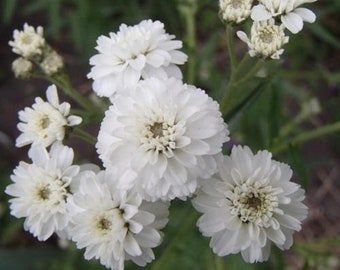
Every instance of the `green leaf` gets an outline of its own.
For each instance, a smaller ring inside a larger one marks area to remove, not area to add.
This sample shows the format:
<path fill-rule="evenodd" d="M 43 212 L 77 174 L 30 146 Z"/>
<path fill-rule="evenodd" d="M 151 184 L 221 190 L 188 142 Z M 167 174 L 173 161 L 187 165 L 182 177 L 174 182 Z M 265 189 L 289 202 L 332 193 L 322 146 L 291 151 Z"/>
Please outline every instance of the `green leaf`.
<path fill-rule="evenodd" d="M 268 82 L 268 80 L 263 80 L 259 82 L 258 82 L 256 86 L 252 86 L 245 88 L 240 88 L 237 95 L 231 97 L 230 105 L 226 110 L 224 118 L 227 122 L 234 117 L 248 106 L 257 99 L 257 98 L 266 88 L 266 86 Z"/>
<path fill-rule="evenodd" d="M 316 23 L 316 24 L 309 25 L 310 30 L 318 37 L 325 42 L 333 46 L 338 49 L 340 48 L 340 42 L 337 38 L 336 36 L 335 36 L 320 24 Z"/>
<path fill-rule="evenodd" d="M 17 0 L 3 0 L 3 16 L 2 21 L 6 24 L 10 23 L 14 15 L 15 10 L 17 6 Z"/>

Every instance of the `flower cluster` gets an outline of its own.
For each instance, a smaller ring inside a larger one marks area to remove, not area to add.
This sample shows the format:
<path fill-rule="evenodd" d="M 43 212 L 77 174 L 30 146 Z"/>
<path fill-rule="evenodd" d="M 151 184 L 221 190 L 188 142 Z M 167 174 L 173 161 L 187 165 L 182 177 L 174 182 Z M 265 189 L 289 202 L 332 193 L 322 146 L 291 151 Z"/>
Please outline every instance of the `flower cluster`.
<path fill-rule="evenodd" d="M 248 45 L 250 57 L 258 56 L 265 58 L 279 59 L 281 54 L 284 52 L 283 45 L 289 42 L 289 37 L 284 33 L 287 28 L 291 33 L 296 34 L 302 30 L 304 21 L 311 23 L 315 22 L 316 16 L 310 9 L 299 7 L 305 3 L 315 2 L 317 0 L 288 0 L 284 1 L 278 0 L 258 0 L 259 4 L 252 6 L 254 1 L 246 0 L 220 0 L 220 11 L 222 20 L 228 23 L 234 23 L 239 24 L 243 22 L 250 16 L 253 21 L 251 28 L 250 38 L 244 31 L 237 31 L 237 36 Z"/>
<path fill-rule="evenodd" d="M 17 78 L 29 78 L 34 75 L 37 76 L 41 75 L 40 73 L 50 76 L 56 74 L 61 71 L 64 65 L 63 60 L 59 54 L 48 45 L 43 35 L 43 29 L 40 25 L 36 29 L 25 22 L 23 31 L 15 30 L 13 34 L 13 41 L 9 41 L 9 44 L 12 48 L 13 52 L 20 56 L 17 60 L 13 62 L 12 68 L 14 73 Z"/>
<path fill-rule="evenodd" d="M 274 161 L 269 151 L 261 151 L 254 155 L 248 147 L 233 147 L 230 157 L 222 154 L 223 146 L 229 139 L 229 131 L 218 105 L 203 89 L 184 83 L 179 66 L 187 60 L 187 55 L 180 51 L 182 42 L 165 32 L 163 23 L 157 21 L 145 20 L 134 26 L 121 25 L 118 32 L 98 37 L 97 46 L 98 53 L 89 60 L 92 67 L 88 77 L 93 79 L 93 90 L 100 97 L 108 98 L 110 103 L 101 122 L 95 145 L 101 164 L 97 165 L 91 164 L 73 165 L 74 154 L 73 149 L 63 144 L 66 133 L 72 135 L 72 127 L 81 123 L 81 118 L 70 114 L 70 104 L 65 102 L 60 104 L 56 88 L 53 84 L 46 91 L 47 102 L 38 97 L 32 107 L 19 112 L 18 128 L 22 133 L 17 139 L 16 146 L 31 145 L 28 155 L 32 163 L 20 162 L 11 177 L 13 183 L 6 188 L 6 193 L 13 197 L 10 201 L 11 214 L 19 218 L 25 218 L 25 228 L 40 240 L 46 240 L 54 233 L 61 237 L 74 242 L 79 249 L 85 249 L 84 259 L 97 259 L 107 268 L 123 270 L 125 261 L 130 260 L 141 267 L 155 259 L 153 249 L 161 244 L 163 236 L 161 231 L 168 222 L 168 207 L 173 200 L 195 197 L 192 202 L 197 211 L 202 213 L 197 224 L 203 235 L 211 237 L 210 244 L 214 252 L 220 256 L 241 252 L 245 262 L 265 261 L 269 258 L 271 243 L 284 250 L 292 245 L 294 231 L 300 230 L 302 220 L 306 217 L 307 209 L 303 203 L 304 193 L 300 186 L 289 181 L 293 173 L 287 165 Z M 9 43 L 15 52 L 25 57 L 15 61 L 26 61 L 20 74 L 27 73 L 31 68 L 30 61 L 37 58 L 46 75 L 52 76 L 59 68 L 59 58 L 51 55 L 42 57 L 45 44 L 42 27 L 36 30 L 26 24 L 23 32 L 14 32 L 15 41 Z M 263 56 L 275 58 L 279 56 L 283 44 L 288 41 L 284 34 L 284 27 L 275 25 L 274 18 L 264 21 L 256 22 L 249 45 L 252 57 L 262 51 Z M 237 24 L 250 15 L 252 1 L 226 1 L 223 5 L 229 10 L 238 9 L 225 20 L 231 21 L 238 17 Z M 245 6 L 248 12 L 241 12 Z"/>

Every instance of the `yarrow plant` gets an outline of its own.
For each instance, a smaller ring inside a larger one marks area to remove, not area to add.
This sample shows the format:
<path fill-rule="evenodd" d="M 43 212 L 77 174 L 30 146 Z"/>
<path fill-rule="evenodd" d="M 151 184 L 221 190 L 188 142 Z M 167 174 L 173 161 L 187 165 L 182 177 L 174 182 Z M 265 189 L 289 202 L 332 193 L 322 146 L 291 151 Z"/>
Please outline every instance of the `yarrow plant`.
<path fill-rule="evenodd" d="M 304 198 L 304 192 L 299 185 L 291 182 L 292 170 L 285 164 L 272 160 L 272 155 L 267 151 L 260 151 L 254 155 L 248 147 L 233 147 L 230 157 L 226 156 L 223 161 L 217 175 L 211 178 L 210 182 L 205 183 L 193 202 L 196 209 L 203 214 L 197 223 L 203 235 L 211 237 L 210 245 L 215 253 L 222 256 L 240 252 L 246 262 L 260 262 L 268 260 L 272 242 L 281 249 L 289 249 L 293 243 L 292 233 L 301 229 L 301 221 L 307 217 L 307 207 L 301 202 Z"/>
<path fill-rule="evenodd" d="M 100 36 L 97 41 L 97 45 L 96 49 L 100 53 L 90 58 L 90 63 L 93 67 L 87 77 L 94 79 L 93 85 L 93 89 L 99 96 L 110 97 L 115 93 L 126 87 L 133 87 L 142 79 L 153 77 L 158 77 L 163 79 L 167 77 L 173 77 L 181 79 L 182 75 L 181 71 L 177 65 L 185 64 L 187 57 L 183 52 L 179 51 L 182 47 L 182 42 L 178 40 L 174 40 L 174 36 L 165 32 L 163 23 L 158 21 L 144 20 L 137 25 L 133 26 L 121 25 L 117 33 L 110 33 L 109 37 L 105 36 Z"/>
<path fill-rule="evenodd" d="M 47 102 L 38 97 L 36 98 L 32 108 L 28 107 L 19 112 L 19 118 L 22 122 L 18 123 L 18 129 L 23 133 L 16 139 L 16 146 L 21 147 L 30 144 L 35 145 L 40 144 L 46 147 L 57 141 L 63 141 L 65 134 L 65 127 L 69 127 L 79 125 L 82 120 L 79 116 L 69 115 L 70 111 L 70 104 L 66 102 L 60 104 L 57 90 L 55 84 L 48 87 L 46 92 Z"/>
<path fill-rule="evenodd" d="M 311 22 L 315 20 L 310 11 L 299 6 L 310 1 L 259 1 L 254 7 L 255 1 L 220 1 L 220 16 L 227 29 L 227 39 L 230 64 L 230 76 L 226 90 L 218 101 L 213 100 L 205 90 L 184 81 L 180 65 L 191 59 L 182 51 L 182 41 L 167 33 L 162 22 L 149 19 L 131 26 L 122 23 L 117 32 L 98 36 L 96 49 L 98 53 L 90 58 L 91 71 L 86 76 L 92 80 L 93 93 L 99 97 L 95 102 L 76 91 L 64 69 L 64 60 L 45 40 L 42 27 L 35 28 L 25 23 L 23 31 L 15 30 L 10 45 L 19 58 L 14 61 L 12 67 L 16 77 L 25 79 L 35 77 L 47 79 L 52 83 L 46 90 L 46 101 L 37 96 L 33 105 L 19 112 L 17 147 L 29 146 L 28 156 L 32 163 L 21 161 L 11 176 L 12 183 L 4 191 L 12 197 L 9 201 L 12 216 L 25 219 L 24 228 L 40 240 L 45 241 L 54 233 L 59 237 L 74 243 L 78 249 L 84 249 L 85 260 L 97 259 L 104 266 L 113 270 L 123 270 L 128 260 L 142 267 L 156 259 L 154 249 L 163 243 L 163 231 L 169 221 L 169 208 L 174 201 L 188 201 L 201 215 L 196 224 L 203 235 L 211 238 L 210 246 L 217 257 L 240 253 L 247 264 L 269 260 L 272 244 L 285 251 L 293 245 L 293 232 L 301 230 L 301 224 L 308 214 L 304 202 L 304 191 L 300 185 L 292 181 L 293 170 L 287 165 L 273 159 L 273 155 L 268 149 L 253 153 L 249 146 L 230 146 L 229 140 L 234 136 L 227 123 L 251 98 L 238 89 L 240 85 L 255 92 L 270 80 L 266 75 L 258 76 L 261 69 L 269 72 L 265 65 L 283 58 L 283 47 L 290 40 L 285 28 L 295 33 L 302 29 L 301 20 Z M 69 137 L 82 138 L 97 150 L 99 164 L 80 163 L 76 150 L 67 145 Z M 241 62 L 236 55 L 234 41 L 237 36 L 249 46 Z M 74 115 L 70 103 L 59 101 L 57 88 L 78 103 L 77 113 L 83 117 Z M 250 36 L 240 30 L 235 33 L 234 26 L 241 27 L 245 21 L 252 21 Z M 98 132 L 96 137 L 86 131 L 84 125 L 97 124 Z M 311 110 L 304 108 L 299 121 L 307 116 Z M 256 59 L 249 64 L 250 58 Z"/>
<path fill-rule="evenodd" d="M 5 192 L 15 198 L 10 200 L 11 206 L 11 214 L 19 218 L 25 216 L 24 228 L 29 231 L 40 240 L 45 241 L 54 233 L 66 234 L 67 227 L 70 220 L 70 217 L 67 205 L 72 194 L 71 183 L 79 171 L 79 165 L 73 165 L 74 154 L 72 149 L 57 142 L 51 146 L 49 153 L 41 144 L 29 150 L 29 156 L 33 163 L 20 162 L 11 178 L 13 183 L 6 188 Z"/>

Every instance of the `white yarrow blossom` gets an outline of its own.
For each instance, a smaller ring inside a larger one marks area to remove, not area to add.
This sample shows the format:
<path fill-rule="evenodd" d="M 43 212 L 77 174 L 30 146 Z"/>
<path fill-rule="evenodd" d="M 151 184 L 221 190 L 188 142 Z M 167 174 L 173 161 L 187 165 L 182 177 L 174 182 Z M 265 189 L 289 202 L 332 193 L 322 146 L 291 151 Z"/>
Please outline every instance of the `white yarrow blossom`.
<path fill-rule="evenodd" d="M 31 58 L 35 56 L 38 56 L 42 54 L 42 50 L 45 45 L 45 40 L 43 36 L 43 29 L 40 25 L 35 29 L 34 27 L 29 25 L 25 22 L 23 31 L 14 30 L 13 35 L 13 41 L 9 41 L 9 44 L 12 48 L 13 52 L 26 58 Z"/>
<path fill-rule="evenodd" d="M 280 17 L 283 24 L 288 30 L 295 34 L 302 30 L 304 21 L 312 23 L 316 20 L 316 16 L 310 9 L 298 7 L 303 4 L 308 3 L 314 2 L 317 0 L 263 0 L 259 0 L 259 4 L 253 7 L 251 17 L 254 21 L 258 21 L 267 20 L 273 17 Z"/>
<path fill-rule="evenodd" d="M 298 184 L 291 182 L 292 171 L 288 165 L 272 160 L 272 155 L 267 151 L 260 151 L 254 155 L 248 147 L 237 146 L 233 148 L 230 157 L 225 157 L 219 172 L 205 184 L 193 202 L 194 207 L 203 214 L 198 220 L 197 225 L 204 236 L 211 237 L 210 245 L 216 254 L 223 256 L 240 252 L 246 262 L 261 262 L 267 260 L 270 254 L 271 242 L 283 250 L 290 248 L 293 243 L 293 232 L 301 230 L 301 221 L 307 216 L 307 207 L 301 202 L 304 198 L 304 191 Z"/>
<path fill-rule="evenodd" d="M 251 29 L 251 34 L 249 39 L 244 31 L 237 31 L 237 36 L 244 42 L 248 45 L 249 51 L 249 55 L 252 57 L 257 56 L 266 58 L 279 59 L 281 54 L 284 52 L 283 45 L 289 42 L 289 37 L 285 36 L 284 29 L 284 25 L 276 25 L 274 19 L 270 19 L 266 21 L 257 21 L 253 22 Z"/>
<path fill-rule="evenodd" d="M 254 0 L 219 0 L 220 15 L 223 20 L 224 21 L 228 23 L 234 23 L 238 24 L 242 22 L 249 17 L 251 12 L 253 1 Z"/>
<path fill-rule="evenodd" d="M 165 32 L 164 24 L 158 21 L 144 20 L 138 24 L 133 26 L 121 25 L 117 33 L 110 33 L 109 37 L 105 36 L 100 36 L 97 41 L 97 46 L 96 48 L 99 53 L 90 58 L 90 63 L 93 67 L 87 77 L 94 79 L 93 86 L 94 91 L 100 96 L 110 97 L 115 93 L 127 87 L 134 86 L 141 78 L 156 77 L 162 78 L 169 77 L 182 78 L 182 73 L 177 65 L 181 65 L 187 61 L 187 55 L 180 51 L 182 47 L 182 42 L 178 40 L 172 40 L 176 37 Z"/>
<path fill-rule="evenodd" d="M 131 260 L 140 266 L 144 266 L 155 258 L 152 248 L 156 247 L 162 242 L 162 234 L 159 230 L 163 228 L 167 223 L 168 219 L 168 204 L 160 202 L 151 203 L 143 202 L 141 197 L 132 191 L 120 190 L 115 183 L 120 178 L 124 178 L 124 172 L 120 170 L 114 171 L 102 171 L 96 174 L 92 171 L 85 171 L 79 174 L 79 186 L 73 197 L 73 202 L 70 206 L 70 210 L 73 226 L 70 232 L 78 248 L 85 248 L 84 258 L 88 260 L 94 258 L 99 259 L 100 263 L 111 269 L 120 270 L 124 270 L 124 261 Z"/>
<path fill-rule="evenodd" d="M 15 169 L 11 178 L 14 183 L 7 186 L 5 192 L 15 198 L 9 200 L 10 204 L 11 214 L 18 218 L 25 218 L 24 228 L 40 240 L 45 241 L 55 232 L 64 234 L 69 222 L 69 214 L 67 209 L 68 199 L 72 196 L 70 188 L 72 180 L 79 172 L 79 166 L 72 165 L 74 154 L 72 149 L 57 142 L 51 146 L 50 152 L 41 146 L 32 147 L 29 152 L 29 156 L 32 160 L 32 164 L 21 161 Z"/>
<path fill-rule="evenodd" d="M 139 83 L 135 89 L 115 97 L 112 105 L 106 113 L 101 125 L 96 146 L 104 165 L 107 169 L 117 166 L 127 166 L 139 175 L 129 182 L 121 182 L 128 188 L 135 188 L 147 200 L 154 201 L 158 199 L 171 200 L 177 197 L 184 198 L 192 194 L 197 189 L 197 176 L 207 178 L 217 170 L 215 156 L 221 153 L 222 144 L 229 140 L 227 126 L 224 122 L 220 112 L 218 103 L 212 100 L 203 90 L 184 84 L 181 80 L 173 79 L 160 80 L 153 77 Z"/>
<path fill-rule="evenodd" d="M 17 125 L 18 129 L 22 132 L 16 140 L 16 146 L 21 147 L 30 144 L 34 145 L 41 144 L 46 147 L 50 145 L 55 141 L 59 141 L 63 140 L 65 133 L 65 127 L 81 124 L 82 120 L 79 116 L 69 115 L 70 111 L 70 104 L 66 102 L 60 104 L 57 90 L 55 84 L 48 87 L 46 92 L 47 102 L 38 97 L 35 99 L 35 103 L 31 107 L 27 107 L 23 110 L 19 111 L 19 118 L 21 122 Z"/>
<path fill-rule="evenodd" d="M 31 76 L 33 69 L 33 65 L 31 61 L 26 59 L 27 58 L 20 57 L 13 61 L 12 65 L 12 69 L 14 73 L 17 78 L 24 78 L 22 79 L 28 78 Z"/>

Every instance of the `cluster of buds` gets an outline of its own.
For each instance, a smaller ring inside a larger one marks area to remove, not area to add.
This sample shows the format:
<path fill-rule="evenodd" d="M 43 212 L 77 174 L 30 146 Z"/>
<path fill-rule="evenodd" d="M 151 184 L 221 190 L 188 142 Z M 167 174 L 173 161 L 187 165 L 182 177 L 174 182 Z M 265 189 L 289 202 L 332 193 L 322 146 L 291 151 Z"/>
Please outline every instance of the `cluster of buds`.
<path fill-rule="evenodd" d="M 43 34 L 43 29 L 40 25 L 36 29 L 25 22 L 23 31 L 15 30 L 13 34 L 13 41 L 9 41 L 9 45 L 12 47 L 12 51 L 20 56 L 13 62 L 12 67 L 14 73 L 17 78 L 23 78 L 23 79 L 32 77 L 36 73 L 41 73 L 48 76 L 51 76 L 61 71 L 64 65 L 62 57 L 53 49 L 47 44 Z"/>
<path fill-rule="evenodd" d="M 251 29 L 250 38 L 244 31 L 238 31 L 237 36 L 248 45 L 250 57 L 256 56 L 264 58 L 279 59 L 281 54 L 284 52 L 283 45 L 289 42 L 289 38 L 285 32 L 286 28 L 291 33 L 296 34 L 302 30 L 304 21 L 311 23 L 315 21 L 316 17 L 314 13 L 308 9 L 299 7 L 305 3 L 314 2 L 317 0 L 288 0 L 284 1 L 276 0 L 258 0 L 258 4 L 254 5 L 254 0 L 219 0 L 220 8 L 220 16 L 223 21 L 228 24 L 239 24 L 243 23 L 250 17 L 253 22 Z"/>

